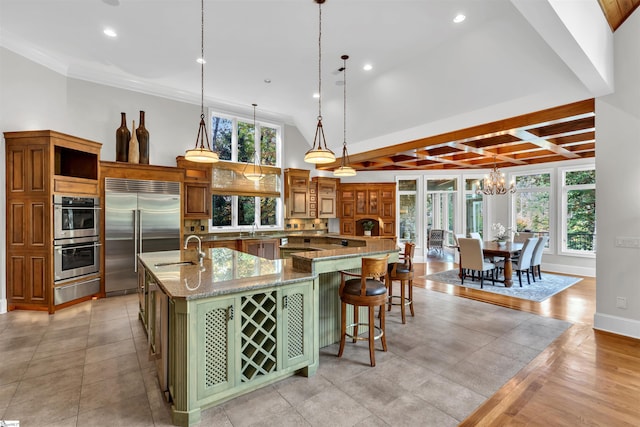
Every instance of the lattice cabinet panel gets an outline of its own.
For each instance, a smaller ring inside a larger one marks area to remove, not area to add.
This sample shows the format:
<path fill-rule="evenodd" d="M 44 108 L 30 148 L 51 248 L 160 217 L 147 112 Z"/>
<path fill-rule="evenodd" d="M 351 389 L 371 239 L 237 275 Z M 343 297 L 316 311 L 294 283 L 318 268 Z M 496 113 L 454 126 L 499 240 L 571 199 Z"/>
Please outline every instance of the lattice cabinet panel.
<path fill-rule="evenodd" d="M 233 342 L 234 332 L 234 299 L 226 299 L 198 305 L 198 311 L 197 357 L 200 375 L 198 379 L 198 394 L 199 398 L 221 391 L 233 386 L 235 377 L 234 370 L 234 347 Z"/>
<path fill-rule="evenodd" d="M 276 291 L 260 293 L 241 297 L 241 381 L 246 382 L 260 376 L 274 372 L 277 368 L 277 306 Z"/>
<path fill-rule="evenodd" d="M 283 349 L 284 367 L 290 367 L 299 363 L 308 361 L 310 353 L 310 345 L 309 338 L 312 334 L 313 326 L 311 322 L 311 298 L 308 287 L 293 287 L 290 289 L 284 290 L 282 294 L 283 342 L 284 340 Z"/>

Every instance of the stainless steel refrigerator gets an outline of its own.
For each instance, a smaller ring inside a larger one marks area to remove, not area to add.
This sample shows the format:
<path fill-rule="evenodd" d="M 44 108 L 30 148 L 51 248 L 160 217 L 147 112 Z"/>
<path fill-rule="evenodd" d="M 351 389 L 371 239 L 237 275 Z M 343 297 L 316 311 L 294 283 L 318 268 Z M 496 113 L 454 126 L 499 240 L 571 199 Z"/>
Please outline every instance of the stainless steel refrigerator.
<path fill-rule="evenodd" d="M 117 295 L 137 291 L 137 257 L 138 253 L 179 249 L 181 228 L 180 219 L 180 182 L 172 182 L 136 180 L 113 178 L 105 178 L 105 288 L 107 295 Z"/>

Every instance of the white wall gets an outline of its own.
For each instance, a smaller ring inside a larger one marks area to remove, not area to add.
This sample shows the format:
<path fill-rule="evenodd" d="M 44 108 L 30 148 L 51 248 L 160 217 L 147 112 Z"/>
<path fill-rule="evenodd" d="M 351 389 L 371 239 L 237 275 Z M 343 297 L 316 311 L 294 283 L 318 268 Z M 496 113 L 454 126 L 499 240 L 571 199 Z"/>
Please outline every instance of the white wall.
<path fill-rule="evenodd" d="M 615 71 L 616 93 L 596 100 L 596 126 L 597 210 L 599 242 L 597 257 L 597 301 L 594 328 L 640 338 L 640 276 L 637 271 L 640 264 L 640 249 L 615 247 L 616 236 L 628 236 L 640 239 L 640 128 L 640 23 L 640 9 L 637 9 L 615 33 Z M 616 308 L 617 297 L 626 298 L 627 308 Z"/>

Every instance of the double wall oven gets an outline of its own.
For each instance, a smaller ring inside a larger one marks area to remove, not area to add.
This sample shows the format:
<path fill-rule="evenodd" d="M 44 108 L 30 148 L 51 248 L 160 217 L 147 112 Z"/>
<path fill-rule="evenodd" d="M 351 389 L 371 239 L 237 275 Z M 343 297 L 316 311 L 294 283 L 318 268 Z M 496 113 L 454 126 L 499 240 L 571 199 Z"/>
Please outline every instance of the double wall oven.
<path fill-rule="evenodd" d="M 100 271 L 100 200 L 96 197 L 84 197 L 53 195 L 54 261 L 54 301 L 56 305 L 100 292 L 100 278 L 96 276 Z"/>

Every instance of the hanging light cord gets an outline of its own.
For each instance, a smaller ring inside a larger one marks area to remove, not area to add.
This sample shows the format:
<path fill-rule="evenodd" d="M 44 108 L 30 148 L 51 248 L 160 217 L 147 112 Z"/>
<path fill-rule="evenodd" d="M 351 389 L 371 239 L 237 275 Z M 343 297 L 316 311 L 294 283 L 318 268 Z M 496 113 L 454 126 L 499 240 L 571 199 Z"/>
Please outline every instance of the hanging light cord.
<path fill-rule="evenodd" d="M 348 55 L 342 55 L 343 65 L 342 70 L 344 74 L 343 95 L 343 152 L 341 166 L 344 168 L 349 163 L 348 158 L 347 148 L 346 133 L 346 127 L 347 119 L 346 121 L 347 113 L 347 73 L 346 60 L 348 59 Z"/>
<path fill-rule="evenodd" d="M 318 121 L 322 121 L 321 108 L 322 99 L 321 82 L 321 59 L 322 51 L 321 47 L 322 29 L 322 2 L 318 0 L 319 8 L 319 28 L 318 47 L 319 51 L 318 60 L 318 96 L 319 94 L 318 101 Z"/>
<path fill-rule="evenodd" d="M 204 0 L 201 0 L 201 118 L 196 144 L 197 147 L 199 141 L 200 145 L 200 149 L 204 149 L 203 139 L 206 140 L 206 146 L 207 150 L 212 151 L 211 146 L 209 142 L 208 135 L 206 128 L 204 109 L 204 40 Z M 200 135 L 204 134 L 204 138 Z"/>

